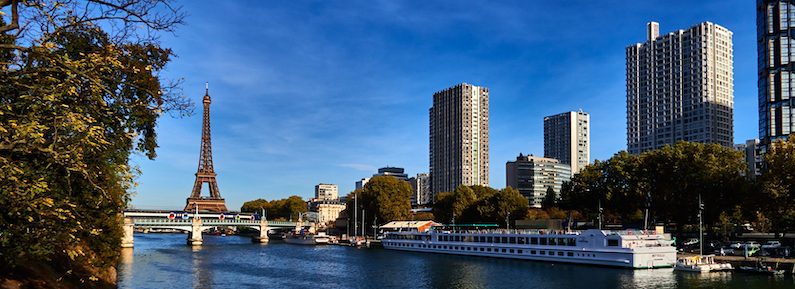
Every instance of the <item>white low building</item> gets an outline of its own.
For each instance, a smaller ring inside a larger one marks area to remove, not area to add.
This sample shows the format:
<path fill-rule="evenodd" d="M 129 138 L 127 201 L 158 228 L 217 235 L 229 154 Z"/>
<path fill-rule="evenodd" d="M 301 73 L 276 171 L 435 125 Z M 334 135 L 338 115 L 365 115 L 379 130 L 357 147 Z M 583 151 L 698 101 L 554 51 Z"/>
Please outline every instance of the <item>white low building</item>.
<path fill-rule="evenodd" d="M 339 217 L 341 212 L 345 209 L 346 205 L 340 201 L 334 200 L 319 200 L 310 203 L 310 211 L 318 213 L 318 222 L 321 224 L 325 224 L 331 221 L 335 221 Z"/>

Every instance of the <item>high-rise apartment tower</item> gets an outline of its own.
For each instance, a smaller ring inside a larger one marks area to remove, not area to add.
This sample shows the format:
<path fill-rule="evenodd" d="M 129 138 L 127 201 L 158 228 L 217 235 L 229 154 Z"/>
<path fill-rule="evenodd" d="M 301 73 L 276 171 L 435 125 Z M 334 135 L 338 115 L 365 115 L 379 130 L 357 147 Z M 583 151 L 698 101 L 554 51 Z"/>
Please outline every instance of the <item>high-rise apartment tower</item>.
<path fill-rule="evenodd" d="M 583 168 L 589 164 L 590 154 L 590 143 L 589 114 L 582 111 L 572 111 L 544 117 L 544 157 L 556 159 L 565 164 L 570 165 L 572 174 L 578 173 Z"/>
<path fill-rule="evenodd" d="M 434 196 L 439 192 L 452 191 L 459 185 L 482 185 L 487 186 L 489 181 L 489 88 L 463 83 L 435 93 L 433 97 L 433 105 L 430 109 L 430 162 L 431 190 Z"/>
<path fill-rule="evenodd" d="M 715 143 L 729 147 L 733 145 L 733 76 L 732 32 L 725 28 L 709 22 L 704 22 L 685 30 L 680 30 L 659 36 L 659 23 L 652 22 L 647 25 L 647 41 L 626 47 L 627 146 L 630 153 L 636 154 L 680 141 Z"/>

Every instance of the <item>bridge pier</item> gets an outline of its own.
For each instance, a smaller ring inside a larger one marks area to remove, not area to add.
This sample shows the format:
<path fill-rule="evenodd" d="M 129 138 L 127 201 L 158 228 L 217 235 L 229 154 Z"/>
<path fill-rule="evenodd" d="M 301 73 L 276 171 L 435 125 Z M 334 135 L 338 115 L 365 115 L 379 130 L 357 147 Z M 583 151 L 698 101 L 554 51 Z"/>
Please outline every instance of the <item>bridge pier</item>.
<path fill-rule="evenodd" d="M 267 235 L 268 229 L 268 221 L 264 218 L 263 217 L 259 225 L 259 236 L 256 236 L 252 237 L 252 241 L 258 243 L 268 243 L 269 239 Z"/>
<path fill-rule="evenodd" d="M 202 245 L 203 242 L 202 237 L 202 222 L 200 218 L 193 218 L 191 224 L 191 230 L 188 236 L 187 240 L 187 244 L 193 246 L 198 246 Z"/>
<path fill-rule="evenodd" d="M 126 217 L 122 220 L 124 221 L 123 226 L 123 236 L 121 242 L 121 247 L 124 248 L 132 248 L 134 244 L 134 221 L 131 217 Z"/>

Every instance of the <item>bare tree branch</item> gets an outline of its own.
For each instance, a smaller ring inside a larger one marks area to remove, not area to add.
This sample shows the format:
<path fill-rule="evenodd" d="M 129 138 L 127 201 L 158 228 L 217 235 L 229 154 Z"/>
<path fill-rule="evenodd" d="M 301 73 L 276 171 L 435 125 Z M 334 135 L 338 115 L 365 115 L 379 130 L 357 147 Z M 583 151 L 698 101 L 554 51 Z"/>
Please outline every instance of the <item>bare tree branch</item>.
<path fill-rule="evenodd" d="M 9 5 L 10 2 L 11 8 L 12 18 L 11 22 L 7 25 L 0 27 L 0 34 L 4 34 L 5 32 L 13 30 L 19 28 L 19 18 L 18 7 L 19 3 L 18 0 L 6 0 L 0 3 L 0 7 L 4 7 Z"/>

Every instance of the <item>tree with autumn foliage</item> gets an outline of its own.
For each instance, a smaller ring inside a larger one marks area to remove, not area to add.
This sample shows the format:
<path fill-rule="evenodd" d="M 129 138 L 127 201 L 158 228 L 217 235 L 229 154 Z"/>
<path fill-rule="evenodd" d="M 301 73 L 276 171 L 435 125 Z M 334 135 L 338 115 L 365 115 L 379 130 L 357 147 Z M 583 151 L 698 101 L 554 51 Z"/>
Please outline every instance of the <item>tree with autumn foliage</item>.
<path fill-rule="evenodd" d="M 344 213 L 351 221 L 358 212 L 359 223 L 364 219 L 366 232 L 370 232 L 373 225 L 380 225 L 391 221 L 411 219 L 411 205 L 410 201 L 412 190 L 408 182 L 396 178 L 392 176 L 373 176 L 364 187 L 349 194 L 346 198 L 346 209 Z M 353 212 L 355 206 L 357 211 Z"/>
<path fill-rule="evenodd" d="M 159 117 L 166 113 L 183 115 L 191 112 L 192 104 L 180 95 L 178 83 L 162 78 L 160 74 L 173 56 L 172 50 L 160 46 L 156 36 L 163 31 L 172 31 L 182 20 L 183 14 L 167 1 L 116 0 L 110 1 L 38 1 L 0 0 L 0 7 L 7 13 L 0 16 L 0 193 L 0 206 L 4 211 L 0 216 L 0 280 L 16 280 L 24 286 L 61 288 L 68 287 L 115 287 L 115 267 L 119 252 L 121 225 L 120 214 L 129 201 L 137 170 L 129 165 L 130 153 L 139 152 L 153 159 L 156 155 L 157 142 L 155 128 Z M 51 272 L 58 277 L 37 276 L 42 272 Z"/>
<path fill-rule="evenodd" d="M 760 181 L 762 194 L 755 203 L 759 205 L 756 214 L 762 214 L 770 219 L 771 229 L 776 233 L 785 232 L 795 230 L 795 135 L 791 135 L 788 139 L 774 142 L 769 146 L 769 150 L 765 155 L 765 164 Z"/>
<path fill-rule="evenodd" d="M 743 175 L 746 169 L 741 153 L 729 148 L 718 145 L 689 142 L 679 142 L 635 156 L 622 151 L 605 161 L 597 161 L 586 167 L 573 177 L 570 183 L 563 186 L 561 205 L 565 209 L 581 210 L 593 220 L 600 203 L 609 221 L 632 223 L 642 222 L 645 208 L 650 207 L 650 219 L 661 222 L 676 223 L 681 231 L 683 225 L 697 222 L 699 194 L 704 204 L 704 221 L 707 225 L 720 222 L 720 215 L 730 214 L 736 205 L 741 204 L 748 200 L 749 182 Z"/>

